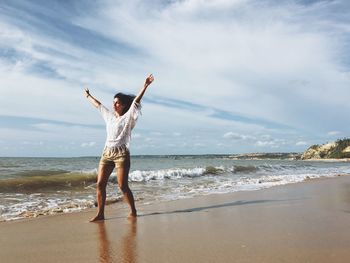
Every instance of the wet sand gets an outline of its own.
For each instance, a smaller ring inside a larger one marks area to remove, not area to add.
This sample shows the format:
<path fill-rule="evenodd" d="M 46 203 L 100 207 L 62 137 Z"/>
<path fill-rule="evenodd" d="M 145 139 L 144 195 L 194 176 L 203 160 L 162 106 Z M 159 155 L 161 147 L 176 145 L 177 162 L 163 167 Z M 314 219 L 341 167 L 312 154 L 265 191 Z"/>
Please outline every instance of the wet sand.
<path fill-rule="evenodd" d="M 127 220 L 128 209 L 123 205 L 107 206 L 106 219 L 103 223 L 89 223 L 88 220 L 95 214 L 95 210 L 0 223 L 0 262 L 133 262 L 267 262 L 350 262 L 350 176 L 342 176 L 336 178 L 315 180 L 257 191 L 208 196 L 149 205 L 138 206 L 140 216 L 135 220 Z"/>

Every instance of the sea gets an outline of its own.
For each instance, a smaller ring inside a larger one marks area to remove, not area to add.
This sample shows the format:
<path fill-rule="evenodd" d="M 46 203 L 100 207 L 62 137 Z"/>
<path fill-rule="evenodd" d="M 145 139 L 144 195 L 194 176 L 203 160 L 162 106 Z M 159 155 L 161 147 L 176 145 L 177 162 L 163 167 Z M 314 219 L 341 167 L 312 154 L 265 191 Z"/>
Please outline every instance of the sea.
<path fill-rule="evenodd" d="M 165 155 L 163 156 L 132 156 L 129 177 L 129 184 L 135 196 L 136 205 L 141 204 L 148 204 L 205 195 L 258 190 L 275 186 L 300 182 L 314 178 L 331 177 L 350 173 L 350 162 L 341 162 L 307 161 L 284 159 L 239 159 L 232 155 Z M 94 207 L 96 203 L 96 180 L 99 157 L 55 158 L 18 158 L 0 157 L 0 221 L 6 221 L 51 214 L 75 212 Z M 107 188 L 107 204 L 116 203 L 126 204 L 122 202 L 122 194 L 117 185 L 116 176 L 114 171 L 109 180 Z"/>

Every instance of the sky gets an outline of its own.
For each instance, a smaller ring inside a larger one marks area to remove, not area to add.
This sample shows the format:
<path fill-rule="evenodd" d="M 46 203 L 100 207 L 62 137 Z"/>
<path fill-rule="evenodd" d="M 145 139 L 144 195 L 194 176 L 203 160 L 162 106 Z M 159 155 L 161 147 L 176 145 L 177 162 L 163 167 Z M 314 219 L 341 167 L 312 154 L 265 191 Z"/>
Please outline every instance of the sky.
<path fill-rule="evenodd" d="M 0 156 L 67 157 L 100 155 L 106 138 L 104 122 L 97 110 L 83 97 L 85 87 L 108 108 L 112 109 L 113 96 L 118 92 L 137 94 L 148 74 L 153 73 L 155 80 L 142 99 L 142 115 L 132 133 L 131 154 L 230 154 L 260 152 L 301 152 L 313 144 L 321 144 L 350 136 L 349 116 L 350 110 L 350 1 L 254 0 L 170 0 L 129 1 L 107 0 L 88 1 L 20 0 L 0 0 Z"/>

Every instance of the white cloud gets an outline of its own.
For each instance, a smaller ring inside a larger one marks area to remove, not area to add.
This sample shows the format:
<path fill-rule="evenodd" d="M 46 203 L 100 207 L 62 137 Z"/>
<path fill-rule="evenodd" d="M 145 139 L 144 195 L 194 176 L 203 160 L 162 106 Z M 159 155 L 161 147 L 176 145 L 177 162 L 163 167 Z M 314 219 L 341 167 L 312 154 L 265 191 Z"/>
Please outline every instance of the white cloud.
<path fill-rule="evenodd" d="M 350 79 L 344 79 L 343 72 L 338 71 L 337 60 L 334 60 L 334 49 L 339 46 L 339 39 L 330 37 L 326 29 L 329 27 L 315 29 L 312 22 L 321 18 L 313 12 L 325 12 L 325 8 L 317 5 L 312 7 L 293 4 L 271 4 L 263 5 L 256 1 L 236 1 L 232 4 L 222 1 L 180 1 L 154 9 L 146 4 L 137 5 L 132 3 L 101 7 L 99 21 L 88 19 L 81 19 L 79 24 L 97 30 L 104 24 L 105 34 L 114 36 L 151 53 L 152 59 L 151 64 L 157 68 L 159 82 L 164 88 L 155 92 L 162 95 L 168 95 L 169 91 L 176 90 L 179 98 L 186 99 L 190 97 L 197 102 L 207 104 L 219 101 L 223 109 L 231 110 L 233 105 L 243 113 L 275 120 L 300 126 L 319 120 L 309 113 L 300 118 L 300 112 L 289 111 L 289 106 L 294 100 L 300 98 L 304 100 L 305 107 L 309 110 L 308 104 L 314 100 L 315 94 L 319 89 L 323 89 L 322 94 L 318 94 L 318 105 L 311 105 L 321 108 L 325 105 L 340 103 L 348 108 L 342 95 L 348 94 L 346 88 Z M 335 85 L 340 92 L 338 96 L 329 96 L 334 90 Z M 168 69 L 176 69 L 177 74 L 172 74 Z M 339 85 L 330 84 L 336 79 Z M 146 27 L 154 30 L 142 30 Z M 201 96 L 192 96 L 192 94 L 201 94 Z M 240 16 L 232 15 L 240 12 Z M 211 87 L 216 87 L 213 93 Z M 310 26 L 304 25 L 309 21 Z M 306 83 L 301 85 L 296 83 Z"/>
<path fill-rule="evenodd" d="M 223 135 L 223 138 L 227 139 L 238 140 L 254 140 L 255 138 L 255 137 L 248 135 L 244 135 L 233 132 L 228 132 Z"/>
<path fill-rule="evenodd" d="M 85 142 L 81 144 L 81 147 L 92 147 L 96 145 L 96 142 Z"/>
<path fill-rule="evenodd" d="M 103 125 L 103 121 L 95 109 L 91 107 L 82 95 L 82 89 L 87 84 L 95 96 L 109 107 L 114 91 L 120 90 L 130 93 L 136 93 L 146 74 L 152 72 L 156 79 L 145 96 L 151 98 L 167 98 L 203 106 L 202 108 L 144 103 L 143 115 L 138 122 L 133 139 L 147 136 L 156 145 L 177 145 L 179 152 L 188 150 L 188 145 L 195 143 L 207 145 L 208 151 L 228 145 L 239 151 L 254 151 L 256 147 L 277 147 L 293 150 L 307 141 L 322 140 L 330 136 L 350 133 L 350 126 L 343 127 L 350 108 L 348 103 L 350 78 L 348 49 L 350 26 L 345 1 L 323 1 L 310 4 L 294 1 L 214 0 L 163 1 L 100 1 L 87 12 L 88 5 L 80 6 L 73 15 L 65 16 L 70 10 L 62 4 L 64 12 L 55 14 L 55 18 L 63 17 L 59 27 L 36 13 L 38 7 L 29 3 L 24 16 L 19 17 L 17 11 L 9 18 L 0 11 L 0 48 L 5 51 L 0 58 L 0 73 L 1 85 L 0 110 L 2 115 L 47 119 L 82 124 Z M 4 138 L 12 138 L 20 133 L 24 140 L 30 142 L 57 140 L 64 144 L 65 139 L 87 147 L 89 141 L 103 141 L 105 135 L 101 130 L 70 127 L 42 123 L 32 126 L 38 130 L 10 133 L 14 128 L 5 128 L 0 131 Z M 100 41 L 92 48 L 88 46 L 90 34 L 92 41 L 100 37 Z M 269 122 L 287 125 L 287 128 L 265 126 Z M 55 29 L 65 34 L 46 34 Z M 43 4 L 40 11 L 52 8 Z M 226 112 L 237 118 L 229 119 Z M 150 131 L 157 131 L 159 138 Z M 137 145 L 141 150 L 148 147 Z M 179 143 L 180 139 L 188 141 Z"/>
<path fill-rule="evenodd" d="M 142 137 L 142 135 L 138 133 L 133 133 L 132 136 L 133 139 L 140 138 Z"/>
<path fill-rule="evenodd" d="M 256 143 L 257 146 L 262 147 L 270 146 L 273 147 L 278 147 L 278 146 L 275 141 L 262 141 L 258 140 Z"/>
<path fill-rule="evenodd" d="M 25 145 L 29 145 L 40 146 L 44 145 L 45 143 L 41 141 L 22 141 L 21 144 Z"/>
<path fill-rule="evenodd" d="M 326 134 L 330 136 L 335 136 L 341 134 L 341 132 L 337 131 L 331 131 Z"/>
<path fill-rule="evenodd" d="M 158 137 L 163 135 L 163 133 L 156 131 L 154 131 L 150 133 L 152 135 Z"/>
<path fill-rule="evenodd" d="M 281 148 L 281 147 L 286 145 L 289 143 L 284 139 L 271 139 L 273 138 L 266 140 L 257 140 L 255 143 L 255 145 L 259 147 L 276 148 Z"/>
<path fill-rule="evenodd" d="M 298 146 L 304 146 L 308 145 L 308 143 L 304 141 L 298 141 L 298 143 L 297 141 L 295 145 Z"/>

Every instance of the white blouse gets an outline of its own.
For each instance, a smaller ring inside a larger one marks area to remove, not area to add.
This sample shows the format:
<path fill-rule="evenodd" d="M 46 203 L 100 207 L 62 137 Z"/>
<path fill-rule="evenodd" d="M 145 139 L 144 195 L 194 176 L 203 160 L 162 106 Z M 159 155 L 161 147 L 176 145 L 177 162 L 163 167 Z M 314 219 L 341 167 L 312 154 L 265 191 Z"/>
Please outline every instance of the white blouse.
<path fill-rule="evenodd" d="M 113 110 L 113 112 L 100 103 L 98 109 L 102 116 L 106 124 L 107 137 L 106 140 L 105 147 L 112 148 L 116 147 L 120 147 L 124 145 L 128 148 L 130 143 L 131 137 L 131 131 L 134 127 L 136 123 L 138 117 L 141 113 L 141 105 L 134 100 L 131 105 L 128 111 L 123 115 L 118 117 Z"/>

